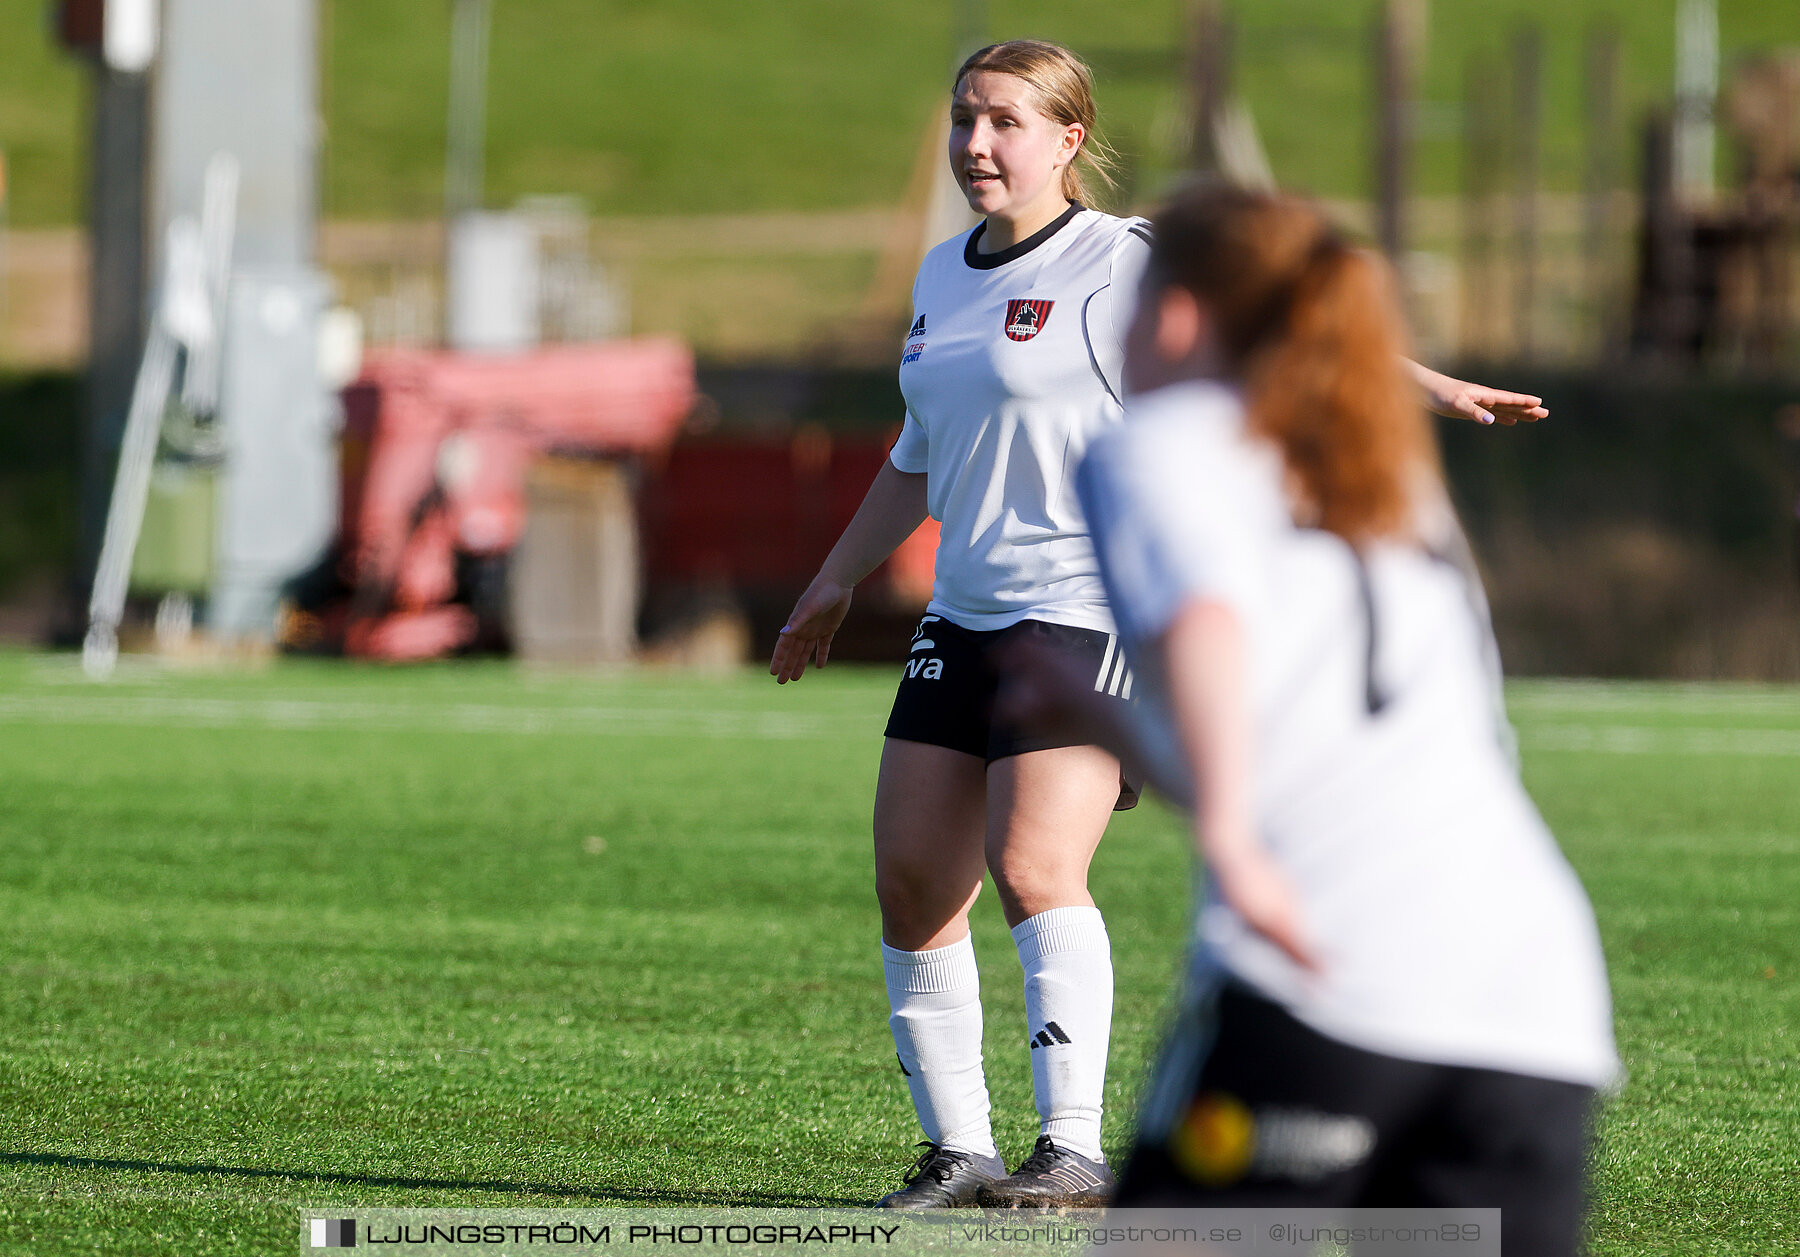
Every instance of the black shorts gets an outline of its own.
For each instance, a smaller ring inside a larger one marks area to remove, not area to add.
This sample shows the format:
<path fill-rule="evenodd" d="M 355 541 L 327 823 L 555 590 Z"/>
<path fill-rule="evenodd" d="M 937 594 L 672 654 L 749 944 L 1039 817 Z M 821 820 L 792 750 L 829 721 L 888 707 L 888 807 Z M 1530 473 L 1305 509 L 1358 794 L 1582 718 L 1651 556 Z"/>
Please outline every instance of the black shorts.
<path fill-rule="evenodd" d="M 1114 634 L 1027 619 L 995 632 L 968 630 L 938 615 L 926 615 L 917 627 L 885 732 L 886 737 L 948 748 L 977 756 L 988 762 L 1028 752 L 1082 744 L 1080 740 L 1054 730 L 1014 726 L 994 718 L 993 708 L 1000 675 L 992 659 L 996 649 L 1027 635 L 1066 651 L 1093 668 L 1096 691 L 1122 702 L 1130 702 L 1132 678 Z M 1119 809 L 1129 808 L 1137 802 L 1137 783 L 1126 781 L 1122 773 Z"/>
<path fill-rule="evenodd" d="M 1115 1204 L 1133 1207 L 1440 1207 L 1501 1208 L 1502 1251 L 1509 1257 L 1574 1257 L 1580 1242 L 1593 1090 L 1583 1085 L 1492 1070 L 1427 1064 L 1357 1049 L 1308 1028 L 1278 1005 L 1234 984 L 1183 1012 L 1146 1094 L 1135 1148 L 1124 1172 Z"/>

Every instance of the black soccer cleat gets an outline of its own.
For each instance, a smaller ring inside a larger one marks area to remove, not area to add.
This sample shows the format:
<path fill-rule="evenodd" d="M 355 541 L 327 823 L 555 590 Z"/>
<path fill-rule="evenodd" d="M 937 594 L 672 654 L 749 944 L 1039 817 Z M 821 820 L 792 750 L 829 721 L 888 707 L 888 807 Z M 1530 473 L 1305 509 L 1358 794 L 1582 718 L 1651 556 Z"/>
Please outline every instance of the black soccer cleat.
<path fill-rule="evenodd" d="M 875 1207 L 906 1210 L 973 1207 L 979 1188 L 1004 1180 L 1006 1173 L 1004 1162 L 997 1156 L 984 1157 L 923 1141 L 918 1146 L 925 1149 L 903 1176 L 904 1186 L 882 1198 Z"/>
<path fill-rule="evenodd" d="M 1038 1137 L 1033 1152 L 1011 1176 L 981 1186 L 976 1193 L 976 1202 L 984 1208 L 1041 1209 L 1064 1208 L 1100 1208 L 1109 1204 L 1115 1189 L 1115 1177 L 1107 1165 L 1056 1145 L 1049 1135 Z"/>

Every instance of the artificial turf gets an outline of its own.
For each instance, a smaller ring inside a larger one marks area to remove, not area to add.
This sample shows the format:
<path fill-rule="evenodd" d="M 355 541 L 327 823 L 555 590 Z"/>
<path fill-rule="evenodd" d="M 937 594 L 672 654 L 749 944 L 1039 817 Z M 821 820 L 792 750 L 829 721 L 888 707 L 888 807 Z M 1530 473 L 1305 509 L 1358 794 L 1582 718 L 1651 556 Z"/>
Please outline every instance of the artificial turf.
<path fill-rule="evenodd" d="M 290 1252 L 300 1206 L 711 1204 L 829 1205 L 865 1202 L 892 1186 L 917 1136 L 886 1032 L 866 827 L 890 672 L 837 666 L 782 690 L 754 672 L 719 678 L 644 672 L 578 678 L 481 663 L 398 669 L 288 662 L 260 674 L 206 675 L 131 665 L 105 687 L 85 681 L 68 657 L 0 654 L 0 1254 Z M 1525 683 L 1510 691 L 1529 784 L 1594 897 L 1612 968 L 1621 1047 L 1632 1076 L 1604 1118 L 1592 1246 L 1596 1254 L 1772 1254 L 1800 1244 L 1800 690 Z M 1118 818 L 1093 872 L 1119 967 L 1108 1142 L 1120 1151 L 1181 945 L 1189 879 L 1180 822 L 1154 805 Z M 1002 1151 L 1017 1159 L 1034 1133 L 1017 966 L 991 893 L 975 924 L 988 1003 L 987 1055 Z"/>

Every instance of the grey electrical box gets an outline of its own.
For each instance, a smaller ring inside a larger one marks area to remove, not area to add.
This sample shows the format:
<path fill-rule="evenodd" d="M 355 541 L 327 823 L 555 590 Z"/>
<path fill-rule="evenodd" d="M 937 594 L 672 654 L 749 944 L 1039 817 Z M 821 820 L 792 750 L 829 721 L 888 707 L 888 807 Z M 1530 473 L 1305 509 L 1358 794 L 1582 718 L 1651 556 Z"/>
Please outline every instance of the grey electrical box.
<path fill-rule="evenodd" d="M 329 295 L 326 281 L 310 268 L 266 267 L 239 268 L 233 278 L 224 330 L 219 421 L 225 450 L 219 475 L 217 552 L 208 621 L 212 630 L 227 637 L 266 636 L 274 624 L 281 583 L 317 559 L 335 531 L 337 504 L 336 428 L 338 403 L 321 385 L 318 368 L 318 325 Z"/>

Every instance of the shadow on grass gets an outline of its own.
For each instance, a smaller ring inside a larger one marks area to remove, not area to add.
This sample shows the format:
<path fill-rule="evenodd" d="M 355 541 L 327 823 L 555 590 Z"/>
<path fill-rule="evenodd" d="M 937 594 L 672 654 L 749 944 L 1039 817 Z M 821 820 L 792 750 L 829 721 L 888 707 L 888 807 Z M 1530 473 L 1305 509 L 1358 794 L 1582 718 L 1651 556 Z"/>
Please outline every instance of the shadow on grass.
<path fill-rule="evenodd" d="M 278 1179 L 368 1187 L 452 1191 L 474 1191 L 572 1198 L 590 1201 L 597 1205 L 624 1204 L 679 1206 L 749 1206 L 806 1208 L 863 1207 L 867 1200 L 813 1194 L 748 1191 L 673 1191 L 610 1186 L 603 1184 L 581 1185 L 499 1180 L 469 1180 L 371 1175 L 252 1167 L 88 1157 L 42 1153 L 0 1152 L 0 1164 L 31 1165 L 71 1168 Z"/>

